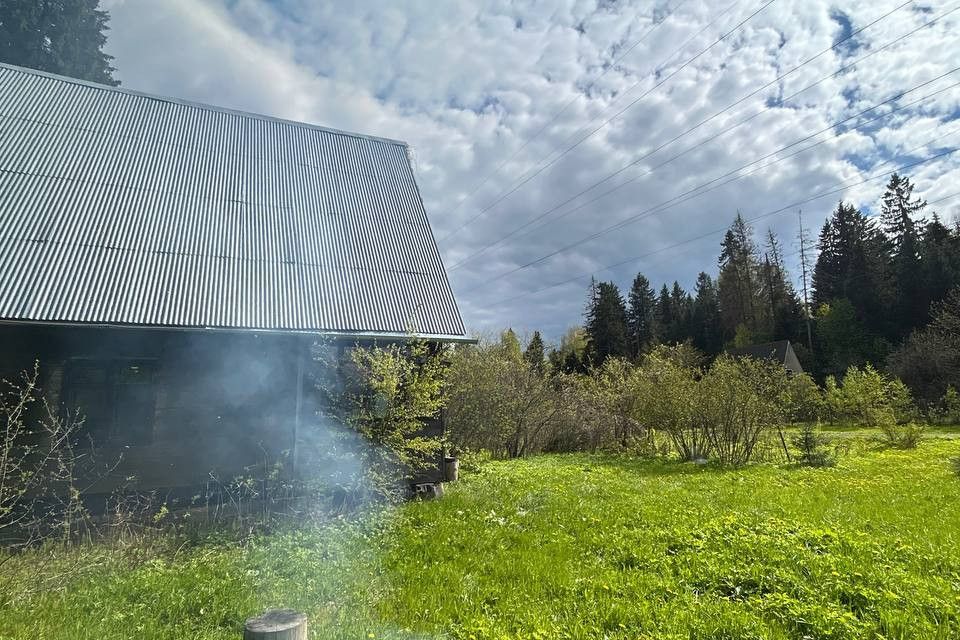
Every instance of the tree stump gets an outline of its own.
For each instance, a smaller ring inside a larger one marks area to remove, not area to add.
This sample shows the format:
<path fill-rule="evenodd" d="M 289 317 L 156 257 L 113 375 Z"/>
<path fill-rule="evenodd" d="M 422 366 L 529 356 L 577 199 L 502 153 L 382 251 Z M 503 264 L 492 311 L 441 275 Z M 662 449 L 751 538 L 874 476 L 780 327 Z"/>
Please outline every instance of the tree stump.
<path fill-rule="evenodd" d="M 259 617 L 251 618 L 246 621 L 243 636 L 244 640 L 307 640 L 307 619 L 306 615 L 290 609 L 268 609 Z"/>

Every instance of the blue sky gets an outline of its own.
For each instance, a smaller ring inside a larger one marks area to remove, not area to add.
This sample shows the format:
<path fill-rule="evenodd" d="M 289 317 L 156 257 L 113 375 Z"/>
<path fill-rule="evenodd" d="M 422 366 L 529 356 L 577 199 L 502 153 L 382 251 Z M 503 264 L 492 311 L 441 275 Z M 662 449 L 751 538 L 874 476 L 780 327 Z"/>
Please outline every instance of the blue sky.
<path fill-rule="evenodd" d="M 113 16 L 108 46 L 125 87 L 408 141 L 425 202 L 468 327 L 489 332 L 510 325 L 524 333 L 537 328 L 554 338 L 580 319 L 589 275 L 626 286 L 639 270 L 657 285 L 676 279 L 689 288 L 701 269 L 715 274 L 720 236 L 704 234 L 726 227 L 739 209 L 760 234 L 775 230 L 798 277 L 796 209 L 770 213 L 821 193 L 840 191 L 800 205 L 813 236 L 840 198 L 874 209 L 888 170 L 960 147 L 960 70 L 960 13 L 955 2 L 832 2 L 828 0 L 774 0 L 740 28 L 735 28 L 768 0 L 667 0 L 612 3 L 580 0 L 441 2 L 419 0 L 397 3 L 366 1 L 320 3 L 309 0 L 102 0 Z M 922 195 L 932 202 L 960 191 L 960 151 L 907 170 Z M 944 219 L 960 215 L 959 196 L 934 206 Z M 891 11 L 857 36 L 796 70 L 790 70 Z M 707 183 L 719 188 L 672 200 Z M 683 64 L 728 32 L 729 36 L 687 65 Z M 572 197 L 621 169 L 620 173 L 576 199 Z M 937 22 L 891 45 L 895 40 L 935 18 Z M 884 107 L 850 118 L 888 99 Z M 583 138 L 572 152 L 556 155 Z"/>

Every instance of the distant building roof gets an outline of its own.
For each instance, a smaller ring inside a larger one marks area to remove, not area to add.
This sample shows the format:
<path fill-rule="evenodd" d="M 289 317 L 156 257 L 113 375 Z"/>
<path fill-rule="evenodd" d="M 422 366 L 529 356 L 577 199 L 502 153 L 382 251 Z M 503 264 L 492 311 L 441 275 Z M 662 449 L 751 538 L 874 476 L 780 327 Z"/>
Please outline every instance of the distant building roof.
<path fill-rule="evenodd" d="M 750 345 L 745 347 L 728 349 L 727 353 L 734 357 L 748 357 L 758 359 L 766 359 L 774 361 L 782 365 L 789 371 L 795 373 L 803 373 L 802 367 L 789 340 L 783 340 L 762 344 Z"/>
<path fill-rule="evenodd" d="M 404 143 L 140 93 L 0 64 L 0 320 L 147 326 L 301 331 L 355 335 L 402 335 L 410 332 L 429 337 L 462 338 L 464 327 L 422 203 Z"/>

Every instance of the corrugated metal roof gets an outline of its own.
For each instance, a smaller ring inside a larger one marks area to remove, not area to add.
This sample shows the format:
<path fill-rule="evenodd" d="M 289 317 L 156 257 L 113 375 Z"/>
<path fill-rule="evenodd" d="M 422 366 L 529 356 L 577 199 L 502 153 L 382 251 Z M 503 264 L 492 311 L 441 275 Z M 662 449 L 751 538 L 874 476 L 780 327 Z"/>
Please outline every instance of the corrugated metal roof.
<path fill-rule="evenodd" d="M 465 331 L 424 210 L 404 143 L 137 93 L 0 64 L 0 320 L 305 331 L 353 334 L 419 334 L 429 336 L 462 336 Z"/>

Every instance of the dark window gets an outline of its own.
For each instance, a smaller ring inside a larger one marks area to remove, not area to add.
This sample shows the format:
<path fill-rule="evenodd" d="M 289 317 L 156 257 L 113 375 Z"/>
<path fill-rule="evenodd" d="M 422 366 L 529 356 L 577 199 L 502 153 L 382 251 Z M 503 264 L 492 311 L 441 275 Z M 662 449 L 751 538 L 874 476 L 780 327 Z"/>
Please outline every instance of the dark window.
<path fill-rule="evenodd" d="M 132 445 L 148 444 L 152 441 L 155 404 L 155 362 L 148 360 L 99 360 L 77 359 L 69 363 L 65 383 L 65 397 L 70 410 L 80 412 L 85 418 L 79 442 L 91 441 L 95 444 Z"/>

